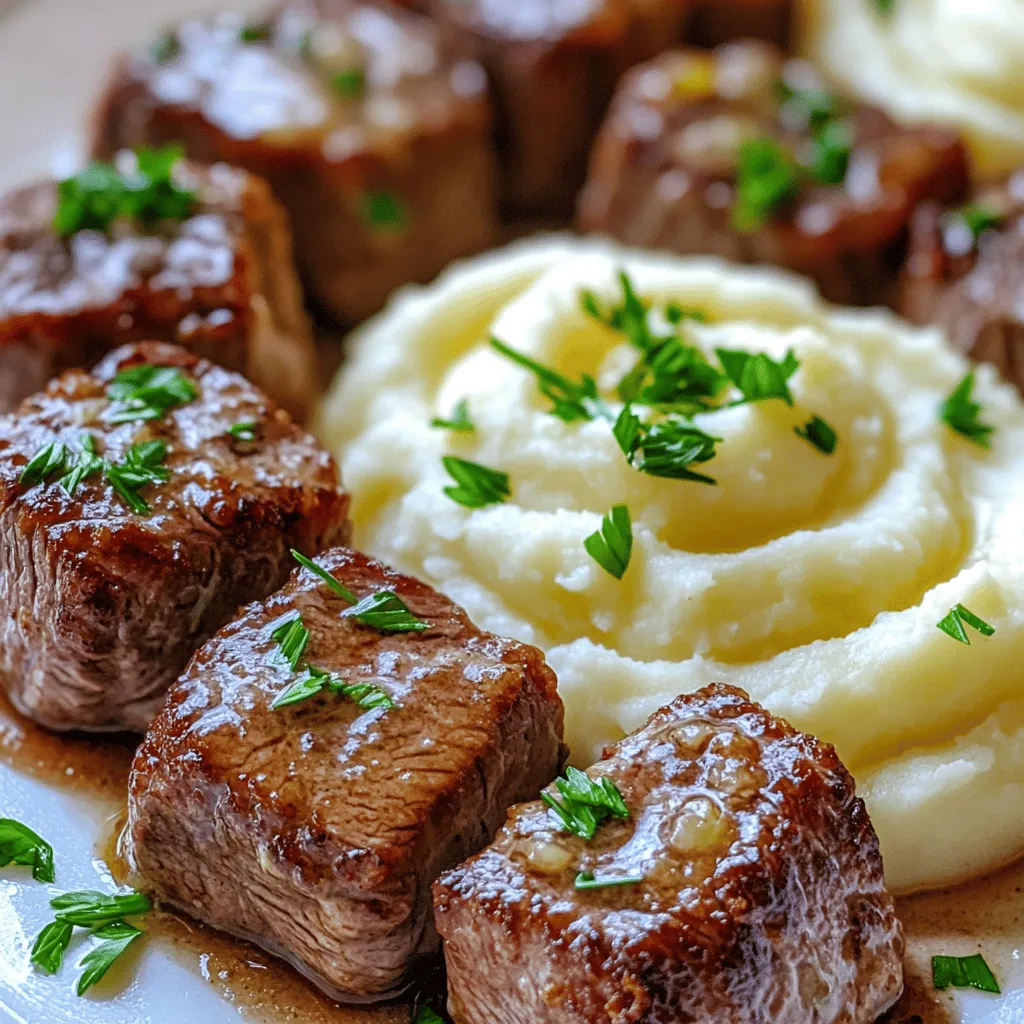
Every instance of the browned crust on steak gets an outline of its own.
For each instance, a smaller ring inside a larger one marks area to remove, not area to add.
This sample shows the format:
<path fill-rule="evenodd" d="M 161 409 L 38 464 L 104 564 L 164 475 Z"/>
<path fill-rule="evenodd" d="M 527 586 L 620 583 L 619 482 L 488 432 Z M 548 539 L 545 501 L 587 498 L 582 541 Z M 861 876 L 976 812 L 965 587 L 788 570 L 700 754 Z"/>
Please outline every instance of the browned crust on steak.
<path fill-rule="evenodd" d="M 135 758 L 130 787 L 129 819 L 122 843 L 140 885 L 213 926 L 245 936 L 289 959 L 329 992 L 346 1001 L 382 998 L 403 988 L 417 962 L 437 949 L 428 888 L 439 874 L 492 840 L 512 803 L 534 795 L 558 772 L 563 714 L 554 676 L 537 649 L 480 632 L 457 606 L 425 585 L 348 549 L 334 549 L 316 560 L 360 597 L 388 587 L 430 626 L 423 634 L 382 634 L 340 616 L 346 605 L 308 570 L 297 570 L 283 590 L 262 603 L 252 605 L 199 651 L 158 715 Z M 312 635 L 305 656 L 312 663 L 351 682 L 370 681 L 393 697 L 395 708 L 366 711 L 339 696 L 321 696 L 274 711 L 268 706 L 294 676 L 274 655 L 273 628 L 298 609 Z"/>
<path fill-rule="evenodd" d="M 845 304 L 867 305 L 893 302 L 912 211 L 921 200 L 955 201 L 967 188 L 967 153 L 961 140 L 946 128 L 897 126 L 879 110 L 847 101 L 845 117 L 853 132 L 853 146 L 844 180 L 836 185 L 816 184 L 806 175 L 795 198 L 755 231 L 738 230 L 730 219 L 735 196 L 737 154 L 742 140 L 767 136 L 799 154 L 808 146 L 808 130 L 784 124 L 777 88 L 780 76 L 824 89 L 807 65 L 785 61 L 781 53 L 767 44 L 747 42 L 722 46 L 714 51 L 684 50 L 667 53 L 625 75 L 593 151 L 588 180 L 580 199 L 578 223 L 582 231 L 606 233 L 629 244 L 684 253 L 708 253 L 744 262 L 779 264 L 811 277 L 828 300 Z"/>
<path fill-rule="evenodd" d="M 603 823 L 590 843 L 559 830 L 558 821 L 540 801 L 514 808 L 493 846 L 441 878 L 434 888 L 436 923 L 444 943 L 452 1014 L 458 1024 L 686 1024 L 713 1020 L 722 1024 L 869 1024 L 901 994 L 903 937 L 884 883 L 877 840 L 851 778 L 830 747 L 774 718 L 735 688 L 715 684 L 657 711 L 643 728 L 611 749 L 588 774 L 616 781 L 632 817 Z M 715 804 L 716 824 L 697 841 L 680 826 L 693 801 Z M 584 891 L 574 890 L 573 878 L 581 869 L 600 877 L 644 876 L 638 884 Z M 560 851 L 564 861 L 550 861 L 551 849 Z"/>
<path fill-rule="evenodd" d="M 176 27 L 181 52 L 162 65 L 145 52 L 120 60 L 96 115 L 95 152 L 104 156 L 124 146 L 181 142 L 195 160 L 229 162 L 265 177 L 291 217 L 299 272 L 314 302 L 343 322 L 355 322 L 378 310 L 394 288 L 409 281 L 428 281 L 454 258 L 486 249 L 495 239 L 494 160 L 490 144 L 491 111 L 481 69 L 454 57 L 440 44 L 435 27 L 419 16 L 389 5 L 357 3 L 353 0 L 300 0 L 283 6 L 268 24 L 270 32 L 287 32 L 289 20 L 304 19 L 311 25 L 347 24 L 371 11 L 402 35 L 397 42 L 389 35 L 380 37 L 371 57 L 365 97 L 339 101 L 285 43 L 246 44 L 224 27 L 233 15 Z M 277 91 L 272 102 L 327 105 L 327 119 L 317 124 L 289 123 L 261 133 L 246 121 L 246 114 L 266 103 L 267 79 Z M 367 201 L 374 193 L 397 197 L 405 214 L 401 225 L 383 229 L 368 218 Z M 423 73 L 402 72 L 395 81 L 395 47 L 415 46 L 433 62 Z M 263 62 L 251 73 L 244 70 L 245 50 L 258 51 Z M 230 103 L 217 98 L 230 89 Z"/>
<path fill-rule="evenodd" d="M 230 618 L 239 604 L 270 594 L 285 581 L 292 566 L 290 547 L 312 554 L 348 536 L 348 497 L 340 488 L 334 460 L 247 380 L 173 345 L 145 343 L 111 352 L 93 372 L 69 371 L 0 420 L 0 621 L 5 623 L 0 650 L 0 677 L 14 703 L 27 715 L 54 729 L 143 729 L 194 650 Z M 151 513 L 134 514 L 100 475 L 88 477 L 71 496 L 55 481 L 28 487 L 18 483 L 23 468 L 40 449 L 56 438 L 77 451 L 84 431 L 93 436 L 97 453 L 117 462 L 132 443 L 161 438 L 168 445 L 169 482 L 142 490 Z M 112 425 L 104 420 L 106 384 L 120 368 L 144 362 L 182 367 L 196 383 L 199 399 L 147 424 Z M 233 424 L 255 421 L 258 440 L 240 445 L 227 431 Z"/>
<path fill-rule="evenodd" d="M 0 201 L 0 411 L 8 411 L 66 369 L 91 366 L 107 352 L 126 342 L 157 340 L 179 343 L 201 356 L 247 375 L 293 415 L 304 418 L 314 398 L 315 349 L 293 265 L 290 230 L 283 210 L 262 180 L 228 166 L 201 167 L 179 168 L 182 183 L 197 190 L 199 205 L 194 217 L 146 233 L 120 224 L 113 235 L 87 230 L 64 240 L 51 229 L 56 203 L 56 182 L 46 182 L 13 191 Z"/>

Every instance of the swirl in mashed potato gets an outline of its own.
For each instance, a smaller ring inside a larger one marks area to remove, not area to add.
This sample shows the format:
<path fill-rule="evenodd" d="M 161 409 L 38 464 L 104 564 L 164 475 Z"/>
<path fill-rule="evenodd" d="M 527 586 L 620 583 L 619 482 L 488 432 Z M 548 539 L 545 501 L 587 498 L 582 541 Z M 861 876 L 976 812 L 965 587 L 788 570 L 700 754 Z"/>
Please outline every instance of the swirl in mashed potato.
<path fill-rule="evenodd" d="M 540 645 L 559 677 L 574 761 L 584 764 L 674 696 L 718 679 L 741 686 L 779 715 L 833 743 L 857 779 L 882 841 L 890 884 L 901 890 L 939 886 L 992 868 L 1024 850 L 1024 403 L 989 367 L 979 367 L 975 393 L 994 432 L 991 452 L 972 444 L 942 423 L 937 408 L 969 368 L 936 331 L 911 328 L 886 313 L 828 308 L 799 280 L 773 271 L 732 268 L 716 261 L 643 255 L 590 243 L 550 240 L 501 252 L 454 269 L 428 289 L 409 291 L 355 337 L 353 354 L 322 410 L 321 433 L 339 455 L 353 497 L 357 543 L 450 594 L 484 628 Z M 767 353 L 778 360 L 792 347 L 801 365 L 790 383 L 795 406 L 774 399 L 698 415 L 695 422 L 722 440 L 714 460 L 701 466 L 718 486 L 653 477 L 631 469 L 604 419 L 566 424 L 552 415 L 532 376 L 488 347 L 489 334 L 572 377 L 593 373 L 614 410 L 614 386 L 635 357 L 621 334 L 590 318 L 581 307 L 581 289 L 592 289 L 606 305 L 619 299 L 619 269 L 625 269 L 645 300 L 703 309 L 709 323 L 686 322 L 687 338 L 711 356 L 716 347 Z M 506 503 L 469 511 L 446 497 L 442 455 L 451 453 L 509 473 L 512 495 Z M 632 561 L 621 583 L 600 569 L 582 544 L 616 503 L 629 505 L 635 538 Z M 935 627 L 958 602 L 996 627 L 964 647 Z M 839 433 L 837 451 L 828 457 L 793 432 L 817 412 Z M 476 431 L 466 434 L 427 427 L 465 397 Z"/>
<path fill-rule="evenodd" d="M 880 12 L 875 0 L 811 0 L 801 6 L 804 16 L 802 50 L 819 68 L 854 95 L 889 112 L 897 120 L 914 123 L 936 122 L 959 128 L 967 139 L 980 172 L 990 175 L 1012 172 L 1024 163 L 1024 6 L 1021 0 L 895 0 L 888 15 Z"/>

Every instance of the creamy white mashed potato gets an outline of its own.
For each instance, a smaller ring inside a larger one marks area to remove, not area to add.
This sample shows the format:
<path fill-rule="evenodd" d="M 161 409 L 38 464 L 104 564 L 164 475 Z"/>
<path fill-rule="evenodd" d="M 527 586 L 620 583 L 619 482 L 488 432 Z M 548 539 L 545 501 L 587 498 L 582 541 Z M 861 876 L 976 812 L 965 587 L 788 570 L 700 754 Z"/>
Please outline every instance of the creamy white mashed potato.
<path fill-rule="evenodd" d="M 582 765 L 679 693 L 719 679 L 741 686 L 779 715 L 833 743 L 854 774 L 881 836 L 890 884 L 901 890 L 937 886 L 985 871 L 1024 849 L 1024 403 L 987 366 L 978 369 L 975 395 L 995 430 L 991 452 L 972 444 L 941 422 L 937 408 L 970 367 L 934 330 L 913 329 L 887 314 L 829 308 L 801 281 L 774 271 L 735 268 L 710 260 L 647 256 L 590 243 L 551 240 L 503 251 L 453 269 L 430 288 L 409 291 L 355 337 L 352 357 L 322 409 L 321 434 L 339 455 L 354 502 L 357 544 L 434 584 L 462 604 L 480 626 L 542 646 L 559 677 L 573 759 Z M 696 423 L 722 439 L 715 458 L 701 467 L 718 486 L 651 477 L 630 468 L 606 420 L 567 424 L 552 416 L 533 376 L 488 347 L 489 334 L 570 376 L 593 373 L 615 410 L 614 384 L 637 357 L 619 333 L 589 318 L 580 306 L 581 288 L 593 289 L 606 306 L 619 300 L 621 268 L 656 308 L 671 300 L 705 311 L 708 324 L 686 323 L 685 336 L 712 357 L 716 346 L 783 356 L 791 347 L 801 365 L 790 383 L 795 406 L 776 399 L 700 415 Z M 505 503 L 471 511 L 445 497 L 444 454 L 456 455 L 509 473 L 512 497 Z M 616 503 L 627 503 L 635 525 L 633 559 L 621 582 L 601 570 L 582 545 Z M 959 602 L 993 625 L 996 633 L 963 647 L 935 626 Z M 838 449 L 828 457 L 793 432 L 817 412 L 839 432 Z M 465 397 L 476 432 L 465 434 L 427 427 Z"/>
<path fill-rule="evenodd" d="M 1024 5 L 1020 0 L 894 0 L 890 14 L 881 16 L 874 0 L 803 0 L 802 50 L 822 71 L 862 99 L 880 106 L 898 120 L 909 122 L 939 122 L 957 127 L 966 135 L 981 173 L 993 175 L 1012 171 L 1024 164 Z"/>

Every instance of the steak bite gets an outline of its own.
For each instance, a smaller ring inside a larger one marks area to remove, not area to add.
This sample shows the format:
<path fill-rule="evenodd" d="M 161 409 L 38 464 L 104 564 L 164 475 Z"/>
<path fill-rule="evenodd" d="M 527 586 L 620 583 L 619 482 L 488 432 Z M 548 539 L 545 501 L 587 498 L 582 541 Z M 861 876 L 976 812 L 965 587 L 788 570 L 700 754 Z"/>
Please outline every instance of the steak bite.
<path fill-rule="evenodd" d="M 692 9 L 687 28 L 687 42 L 701 47 L 711 47 L 741 39 L 755 39 L 768 41 L 786 49 L 790 45 L 793 8 L 793 0 L 691 0 Z"/>
<path fill-rule="evenodd" d="M 956 201 L 967 185 L 966 151 L 958 137 L 943 128 L 897 126 L 877 109 L 859 105 L 829 91 L 806 63 L 789 60 L 768 44 L 747 42 L 725 45 L 712 52 L 693 50 L 673 51 L 631 71 L 623 81 L 593 151 L 588 182 L 579 202 L 579 226 L 586 231 L 603 232 L 632 245 L 689 253 L 707 253 L 745 262 L 780 264 L 812 277 L 828 300 L 846 304 L 870 305 L 893 301 L 912 211 L 920 200 Z"/>
<path fill-rule="evenodd" d="M 60 185 L 51 181 L 17 190 L 0 199 L 0 411 L 8 411 L 66 369 L 92 365 L 108 351 L 127 342 L 149 340 L 175 342 L 230 369 L 242 371 L 292 414 L 303 417 L 313 401 L 315 352 L 293 263 L 290 231 L 285 214 L 262 180 L 222 165 L 205 169 L 176 162 L 174 151 L 143 155 L 143 164 L 163 166 L 149 181 L 164 205 L 152 212 L 157 219 L 126 215 L 143 190 L 125 191 L 124 181 L 136 182 L 139 166 L 130 152 L 119 155 L 118 168 L 95 166 Z"/>
<path fill-rule="evenodd" d="M 121 60 L 99 111 L 95 149 L 104 156 L 125 146 L 180 141 L 194 159 L 235 163 L 265 177 L 292 217 L 299 271 L 313 300 L 332 316 L 352 323 L 378 310 L 394 288 L 409 281 L 427 281 L 455 258 L 490 246 L 495 230 L 493 155 L 490 142 L 491 113 L 483 70 L 473 62 L 454 58 L 442 45 L 436 27 L 420 16 L 390 5 L 341 0 L 294 0 L 268 20 L 246 25 L 237 15 L 224 14 L 207 21 L 190 20 L 169 31 L 148 50 Z"/>
<path fill-rule="evenodd" d="M 910 320 L 939 325 L 958 349 L 976 360 L 994 363 L 1004 376 L 1024 391 L 1024 172 L 1018 172 L 1005 185 L 985 189 L 964 206 L 948 210 L 935 203 L 922 204 L 914 214 L 908 255 L 903 274 L 900 312 Z"/>
<path fill-rule="evenodd" d="M 482 62 L 488 71 L 497 110 L 497 143 L 502 170 L 502 203 L 511 214 L 568 216 L 585 177 L 588 150 L 612 95 L 617 78 L 628 67 L 682 41 L 689 0 L 595 0 L 589 3 L 567 0 L 426 0 L 426 8 L 463 51 Z"/>
<path fill-rule="evenodd" d="M 134 761 L 122 850 L 139 886 L 213 926 L 245 938 L 283 957 L 337 999 L 347 1002 L 380 1000 L 403 990 L 419 962 L 437 950 L 429 887 L 439 874 L 490 842 L 513 802 L 534 797 L 560 768 L 563 713 L 554 677 L 538 649 L 478 631 L 460 608 L 427 586 L 342 547 L 322 554 L 316 562 L 356 599 L 373 598 L 392 609 L 386 621 L 363 613 L 310 569 L 299 569 L 280 593 L 247 609 L 200 650 L 156 717 Z M 426 624 L 406 632 L 380 632 L 397 617 Z"/>
<path fill-rule="evenodd" d="M 884 884 L 878 842 L 851 778 L 830 747 L 776 719 L 733 687 L 712 685 L 657 711 L 642 729 L 605 752 L 605 760 L 545 796 L 561 806 L 559 815 L 540 801 L 514 808 L 494 845 L 441 878 L 434 888 L 436 925 L 444 943 L 451 1013 L 457 1024 L 529 1021 L 539 1024 L 660 1024 L 715 1021 L 719 1024 L 868 1024 L 897 1000 L 902 988 L 903 934 Z M 589 826 L 579 802 L 565 797 L 589 788 L 600 819 L 590 841 L 566 830 L 562 818 Z"/>
<path fill-rule="evenodd" d="M 334 460 L 245 378 L 173 345 L 144 343 L 111 352 L 92 372 L 69 371 L 0 420 L 0 623 L 0 679 L 18 710 L 53 730 L 143 730 L 195 649 L 231 618 L 239 604 L 264 597 L 283 585 L 291 568 L 290 547 L 310 554 L 348 537 L 348 496 L 340 489 Z"/>

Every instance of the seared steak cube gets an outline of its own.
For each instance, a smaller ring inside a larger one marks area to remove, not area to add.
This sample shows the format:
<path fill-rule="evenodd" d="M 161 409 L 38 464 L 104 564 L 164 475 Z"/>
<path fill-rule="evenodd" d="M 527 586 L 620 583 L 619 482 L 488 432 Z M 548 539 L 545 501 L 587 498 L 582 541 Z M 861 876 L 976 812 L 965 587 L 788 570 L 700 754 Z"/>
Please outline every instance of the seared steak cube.
<path fill-rule="evenodd" d="M 903 935 L 885 886 L 877 840 L 851 778 L 832 749 L 766 713 L 737 688 L 715 685 L 679 699 L 654 714 L 642 729 L 606 752 L 575 792 L 599 781 L 607 821 L 596 825 L 590 842 L 566 830 L 561 816 L 540 801 L 514 808 L 493 846 L 441 878 L 434 888 L 436 923 L 445 945 L 450 1010 L 457 1024 L 614 1024 L 868 1024 L 898 999 L 902 988 Z M 550 790 L 547 794 L 563 809 L 580 806 Z"/>
<path fill-rule="evenodd" d="M 341 1001 L 368 1001 L 396 994 L 410 981 L 417 963 L 437 950 L 429 887 L 441 872 L 487 845 L 512 804 L 536 795 L 559 771 L 563 712 L 553 675 L 537 649 L 476 630 L 463 611 L 427 586 L 341 547 L 320 555 L 316 563 L 360 600 L 387 591 L 427 628 L 417 632 L 381 632 L 381 619 L 353 617 L 352 605 L 310 569 L 299 569 L 279 594 L 250 606 L 199 651 L 152 725 L 134 760 L 123 849 L 140 886 L 213 926 L 249 939 L 283 957 Z M 295 628 L 309 630 L 305 647 L 284 635 Z M 310 679 L 319 692 L 301 699 Z"/>
<path fill-rule="evenodd" d="M 687 28 L 687 42 L 704 47 L 711 47 L 741 39 L 755 39 L 768 41 L 785 48 L 790 44 L 793 0 L 692 0 L 692 11 Z"/>
<path fill-rule="evenodd" d="M 689 0 L 596 0 L 592 3 L 561 0 L 426 0 L 426 7 L 464 51 L 482 62 L 488 71 L 497 108 L 497 141 L 502 170 L 503 205 L 514 214 L 570 215 L 576 194 L 584 180 L 588 150 L 612 95 L 617 77 L 632 65 L 682 41 Z"/>
<path fill-rule="evenodd" d="M 231 618 L 241 603 L 264 597 L 283 585 L 292 566 L 290 547 L 310 554 L 348 537 L 348 497 L 340 489 L 334 460 L 281 410 L 243 378 L 173 345 L 145 343 L 111 352 L 92 373 L 69 371 L 0 420 L 0 678 L 16 707 L 53 730 L 143 730 L 195 649 Z"/>
<path fill-rule="evenodd" d="M 485 77 L 479 65 L 453 57 L 441 44 L 436 27 L 420 16 L 388 5 L 342 0 L 295 0 L 268 20 L 248 25 L 232 14 L 177 25 L 147 50 L 121 61 L 99 112 L 96 151 L 106 155 L 124 146 L 180 140 L 194 159 L 227 161 L 265 176 L 292 218 L 299 271 L 314 301 L 337 319 L 354 322 L 378 310 L 394 288 L 408 281 L 429 280 L 452 259 L 488 247 L 495 229 L 493 156 L 490 141 L 491 115 Z"/>
<path fill-rule="evenodd" d="M 83 228 L 65 221 L 60 232 L 55 227 L 59 186 L 55 181 L 20 189 L 0 199 L 0 412 L 8 411 L 66 369 L 91 366 L 109 350 L 127 342 L 146 340 L 174 341 L 209 359 L 244 373 L 291 413 L 303 417 L 314 398 L 315 352 L 293 263 L 290 229 L 284 212 L 262 180 L 223 165 L 205 169 L 180 163 L 174 170 L 175 182 L 191 200 L 180 212 L 184 215 L 149 224 L 121 217 L 102 230 L 96 221 L 82 215 Z M 113 168 L 92 168 L 85 179 L 70 179 L 60 190 L 80 190 L 80 181 L 120 180 Z M 135 167 L 131 153 L 120 154 L 119 165 L 128 175 Z M 62 218 L 78 196 L 60 203 Z"/>
<path fill-rule="evenodd" d="M 685 253 L 709 253 L 740 261 L 779 264 L 812 277 L 828 300 L 848 304 L 892 303 L 912 211 L 921 199 L 956 200 L 967 185 L 965 148 L 956 136 L 943 128 L 897 126 L 878 110 L 860 105 L 829 91 L 806 64 L 788 60 L 766 43 L 729 44 L 711 52 L 696 50 L 673 51 L 629 72 L 621 85 L 593 153 L 588 182 L 580 202 L 579 223 L 582 230 L 606 233 L 630 244 Z"/>
<path fill-rule="evenodd" d="M 910 245 L 903 276 L 900 311 L 912 321 L 938 324 L 958 349 L 977 360 L 994 363 L 1006 377 L 1024 391 L 1024 172 L 1018 172 L 1004 185 L 983 190 L 964 206 L 948 210 L 935 203 L 922 204 L 914 214 Z"/>

